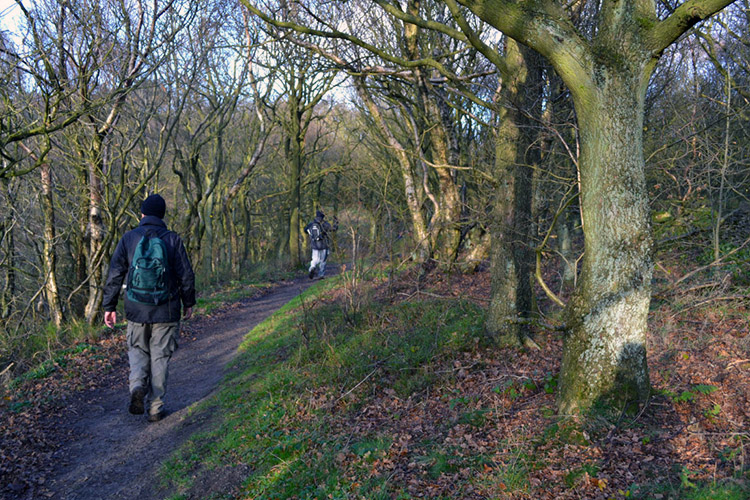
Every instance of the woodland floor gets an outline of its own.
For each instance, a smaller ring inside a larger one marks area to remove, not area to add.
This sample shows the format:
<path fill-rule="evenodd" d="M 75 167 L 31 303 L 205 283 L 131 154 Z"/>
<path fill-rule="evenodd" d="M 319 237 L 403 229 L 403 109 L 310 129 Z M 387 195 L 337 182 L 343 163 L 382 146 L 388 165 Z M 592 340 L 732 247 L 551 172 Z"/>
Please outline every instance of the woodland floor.
<path fill-rule="evenodd" d="M 208 315 L 200 315 L 182 325 L 178 348 L 170 363 L 169 382 L 166 402 L 167 418 L 157 423 L 148 423 L 145 416 L 128 414 L 127 359 L 122 328 L 92 346 L 58 359 L 53 373 L 48 377 L 23 383 L 0 401 L 0 497 L 11 499 L 152 499 L 163 498 L 157 474 L 159 465 L 187 437 L 201 430 L 207 419 L 204 413 L 194 416 L 190 408 L 210 396 L 225 374 L 225 366 L 233 357 L 236 349 L 247 332 L 307 287 L 311 282 L 305 277 L 258 291 L 256 296 L 227 305 Z"/>
<path fill-rule="evenodd" d="M 654 394 L 647 406 L 636 413 L 595 412 L 586 419 L 554 417 L 556 376 L 560 369 L 562 342 L 559 332 L 536 331 L 536 339 L 542 350 L 480 349 L 432 367 L 438 373 L 453 373 L 452 382 L 438 387 L 427 397 L 400 399 L 388 391 L 341 425 L 342 431 L 356 435 L 374 427 L 394 436 L 394 448 L 404 450 L 413 442 L 440 439 L 456 448 L 458 457 L 490 457 L 478 481 L 475 470 L 460 469 L 431 478 L 431 465 L 401 460 L 398 453 L 390 454 L 380 466 L 388 469 L 393 481 L 411 485 L 408 491 L 416 497 L 451 497 L 451 491 L 471 475 L 480 486 L 464 492 L 460 498 L 599 499 L 626 498 L 750 498 L 750 317 L 747 296 L 723 295 L 719 292 L 704 298 L 679 293 L 668 302 L 654 298 L 649 319 L 648 360 Z M 405 300 L 419 294 L 427 297 L 464 298 L 485 305 L 489 292 L 489 273 L 447 276 L 436 273 L 416 289 L 414 281 L 403 281 L 398 294 Z M 664 261 L 656 279 L 668 282 L 672 263 Z M 711 492 L 723 485 L 745 497 Z M 395 422 L 378 416 L 398 413 L 410 416 Z M 444 433 L 444 421 L 463 422 Z M 724 299 L 734 299 L 729 307 Z"/>
<path fill-rule="evenodd" d="M 434 371 L 451 375 L 441 385 L 405 398 L 386 388 L 372 391 L 372 397 L 356 411 L 332 418 L 330 432 L 346 435 L 365 435 L 374 431 L 392 436 L 392 446 L 371 464 L 371 475 L 386 475 L 390 481 L 405 485 L 412 497 L 557 499 L 562 498 L 675 498 L 664 491 L 690 491 L 696 485 L 735 484 L 745 492 L 750 478 L 750 334 L 748 300 L 719 296 L 686 298 L 686 289 L 663 300 L 655 297 L 649 320 L 649 367 L 655 395 L 647 406 L 635 414 L 624 412 L 614 419 L 594 415 L 585 421 L 555 418 L 555 388 L 563 344 L 558 333 L 538 331 L 536 338 L 542 350 L 481 348 L 435 362 Z M 20 388 L 26 399 L 11 395 L 0 406 L 0 492 L 8 498 L 160 498 L 155 474 L 159 463 L 188 436 L 210 424 L 210 412 L 191 413 L 190 406 L 208 396 L 222 377 L 223 367 L 248 329 L 299 292 L 306 280 L 281 286 L 265 296 L 232 304 L 212 315 L 186 323 L 181 344 L 170 368 L 169 418 L 154 425 L 127 413 L 127 362 L 119 336 L 103 340 L 94 350 L 84 351 L 51 376 Z M 388 286 L 388 300 L 450 299 L 460 297 L 485 305 L 489 292 L 489 274 L 445 275 L 435 272 L 415 287 L 416 277 L 407 275 Z M 467 457 L 484 457 L 481 467 L 437 467 L 435 462 L 416 462 L 414 448 L 425 442 L 442 442 L 456 452 L 448 462 L 473 463 Z M 224 493 L 243 482 L 242 470 L 237 468 L 238 478 L 222 477 Z M 338 457 L 344 473 L 359 458 L 353 454 Z M 662 262 L 657 280 L 669 281 L 670 262 Z M 474 480 L 456 496 L 455 487 Z M 333 292 L 325 301 L 344 300 Z"/>

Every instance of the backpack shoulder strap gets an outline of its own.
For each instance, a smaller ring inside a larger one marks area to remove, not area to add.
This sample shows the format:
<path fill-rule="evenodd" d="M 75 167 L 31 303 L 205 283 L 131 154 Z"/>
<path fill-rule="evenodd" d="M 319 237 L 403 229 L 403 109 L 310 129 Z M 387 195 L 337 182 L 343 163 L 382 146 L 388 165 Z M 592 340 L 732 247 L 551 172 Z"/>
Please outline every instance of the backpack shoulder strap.
<path fill-rule="evenodd" d="M 168 235 L 171 231 L 166 228 L 157 228 L 142 226 L 138 226 L 135 230 L 140 236 L 157 237 L 161 239 Z"/>

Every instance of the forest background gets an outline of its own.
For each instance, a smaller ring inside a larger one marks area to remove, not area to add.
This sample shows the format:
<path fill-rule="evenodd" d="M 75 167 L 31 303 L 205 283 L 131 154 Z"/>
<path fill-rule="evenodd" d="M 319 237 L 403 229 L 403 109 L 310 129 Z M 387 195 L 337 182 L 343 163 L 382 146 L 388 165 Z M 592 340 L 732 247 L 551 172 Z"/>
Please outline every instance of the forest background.
<path fill-rule="evenodd" d="M 138 222 L 140 200 L 154 191 L 168 199 L 167 225 L 182 235 L 202 286 L 228 282 L 273 269 L 300 269 L 309 251 L 302 229 L 319 207 L 342 222 L 335 246 L 341 262 L 377 264 L 391 274 L 415 263 L 422 278 L 434 270 L 453 273 L 489 272 L 492 282 L 485 325 L 488 334 L 507 343 L 535 347 L 534 331 L 567 331 L 558 408 L 565 413 L 587 408 L 604 396 L 643 400 L 649 391 L 645 335 L 653 282 L 657 299 L 688 307 L 727 304 L 742 318 L 748 291 L 750 164 L 748 129 L 750 87 L 749 2 L 638 3 L 622 12 L 606 3 L 580 1 L 525 11 L 512 2 L 230 2 L 53 2 L 16 3 L 14 27 L 0 33 L 0 147 L 0 370 L 7 380 L 50 358 L 55 349 L 96 335 L 108 260 L 120 235 Z"/>

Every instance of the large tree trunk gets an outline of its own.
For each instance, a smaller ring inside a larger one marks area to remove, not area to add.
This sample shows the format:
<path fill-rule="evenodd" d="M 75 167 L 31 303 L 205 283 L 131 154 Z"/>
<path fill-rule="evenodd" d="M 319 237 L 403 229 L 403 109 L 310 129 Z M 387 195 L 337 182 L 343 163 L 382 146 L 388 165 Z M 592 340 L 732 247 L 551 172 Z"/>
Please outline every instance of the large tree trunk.
<path fill-rule="evenodd" d="M 645 342 L 652 270 L 650 227 L 642 148 L 642 125 L 645 93 L 651 73 L 662 52 L 692 26 L 728 5 L 733 0 L 694 0 L 682 3 L 663 19 L 658 18 L 654 1 L 602 2 L 593 27 L 591 39 L 583 38 L 573 22 L 558 5 L 551 2 L 498 2 L 494 0 L 458 0 L 479 17 L 509 36 L 536 50 L 547 58 L 564 81 L 573 96 L 581 139 L 580 161 L 582 212 L 585 240 L 585 257 L 579 286 L 568 305 L 567 316 L 569 331 L 564 347 L 559 406 L 562 413 L 584 410 L 600 398 L 647 398 L 650 389 L 646 360 Z"/>
<path fill-rule="evenodd" d="M 651 238 L 642 146 L 642 120 L 644 108 L 645 70 L 628 72 L 626 68 L 604 72 L 595 88 L 575 95 L 581 141 L 580 163 L 582 216 L 585 239 L 585 256 L 578 286 L 566 312 L 569 331 L 564 342 L 559 401 L 560 413 L 568 413 L 587 408 L 600 398 L 619 400 L 644 400 L 649 396 L 650 386 L 646 358 L 646 333 L 652 278 Z"/>

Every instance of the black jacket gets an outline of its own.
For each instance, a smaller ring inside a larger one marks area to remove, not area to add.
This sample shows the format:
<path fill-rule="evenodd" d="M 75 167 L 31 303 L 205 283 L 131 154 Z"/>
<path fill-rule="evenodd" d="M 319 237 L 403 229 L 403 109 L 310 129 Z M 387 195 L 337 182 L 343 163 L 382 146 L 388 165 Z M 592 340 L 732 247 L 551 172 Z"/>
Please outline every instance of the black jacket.
<path fill-rule="evenodd" d="M 138 227 L 126 233 L 119 242 L 112 257 L 108 275 L 104 288 L 103 305 L 104 312 L 115 311 L 123 282 L 129 271 L 130 264 L 137 245 L 141 238 L 147 231 L 160 237 L 166 244 L 168 253 L 170 274 L 169 288 L 171 292 L 171 299 L 162 305 L 154 306 L 133 302 L 124 295 L 125 316 L 128 321 L 139 323 L 170 323 L 179 321 L 181 316 L 181 306 L 187 308 L 195 305 L 195 277 L 189 258 L 179 235 L 167 229 L 163 220 L 154 216 L 144 216 Z"/>
<path fill-rule="evenodd" d="M 313 249 L 320 250 L 329 249 L 331 242 L 329 233 L 338 229 L 338 223 L 335 221 L 333 226 L 322 218 L 323 217 L 316 216 L 313 221 L 306 225 L 304 231 L 309 234 L 309 231 L 312 225 L 316 223 L 320 225 L 323 239 L 318 241 L 311 241 L 311 246 Z"/>

